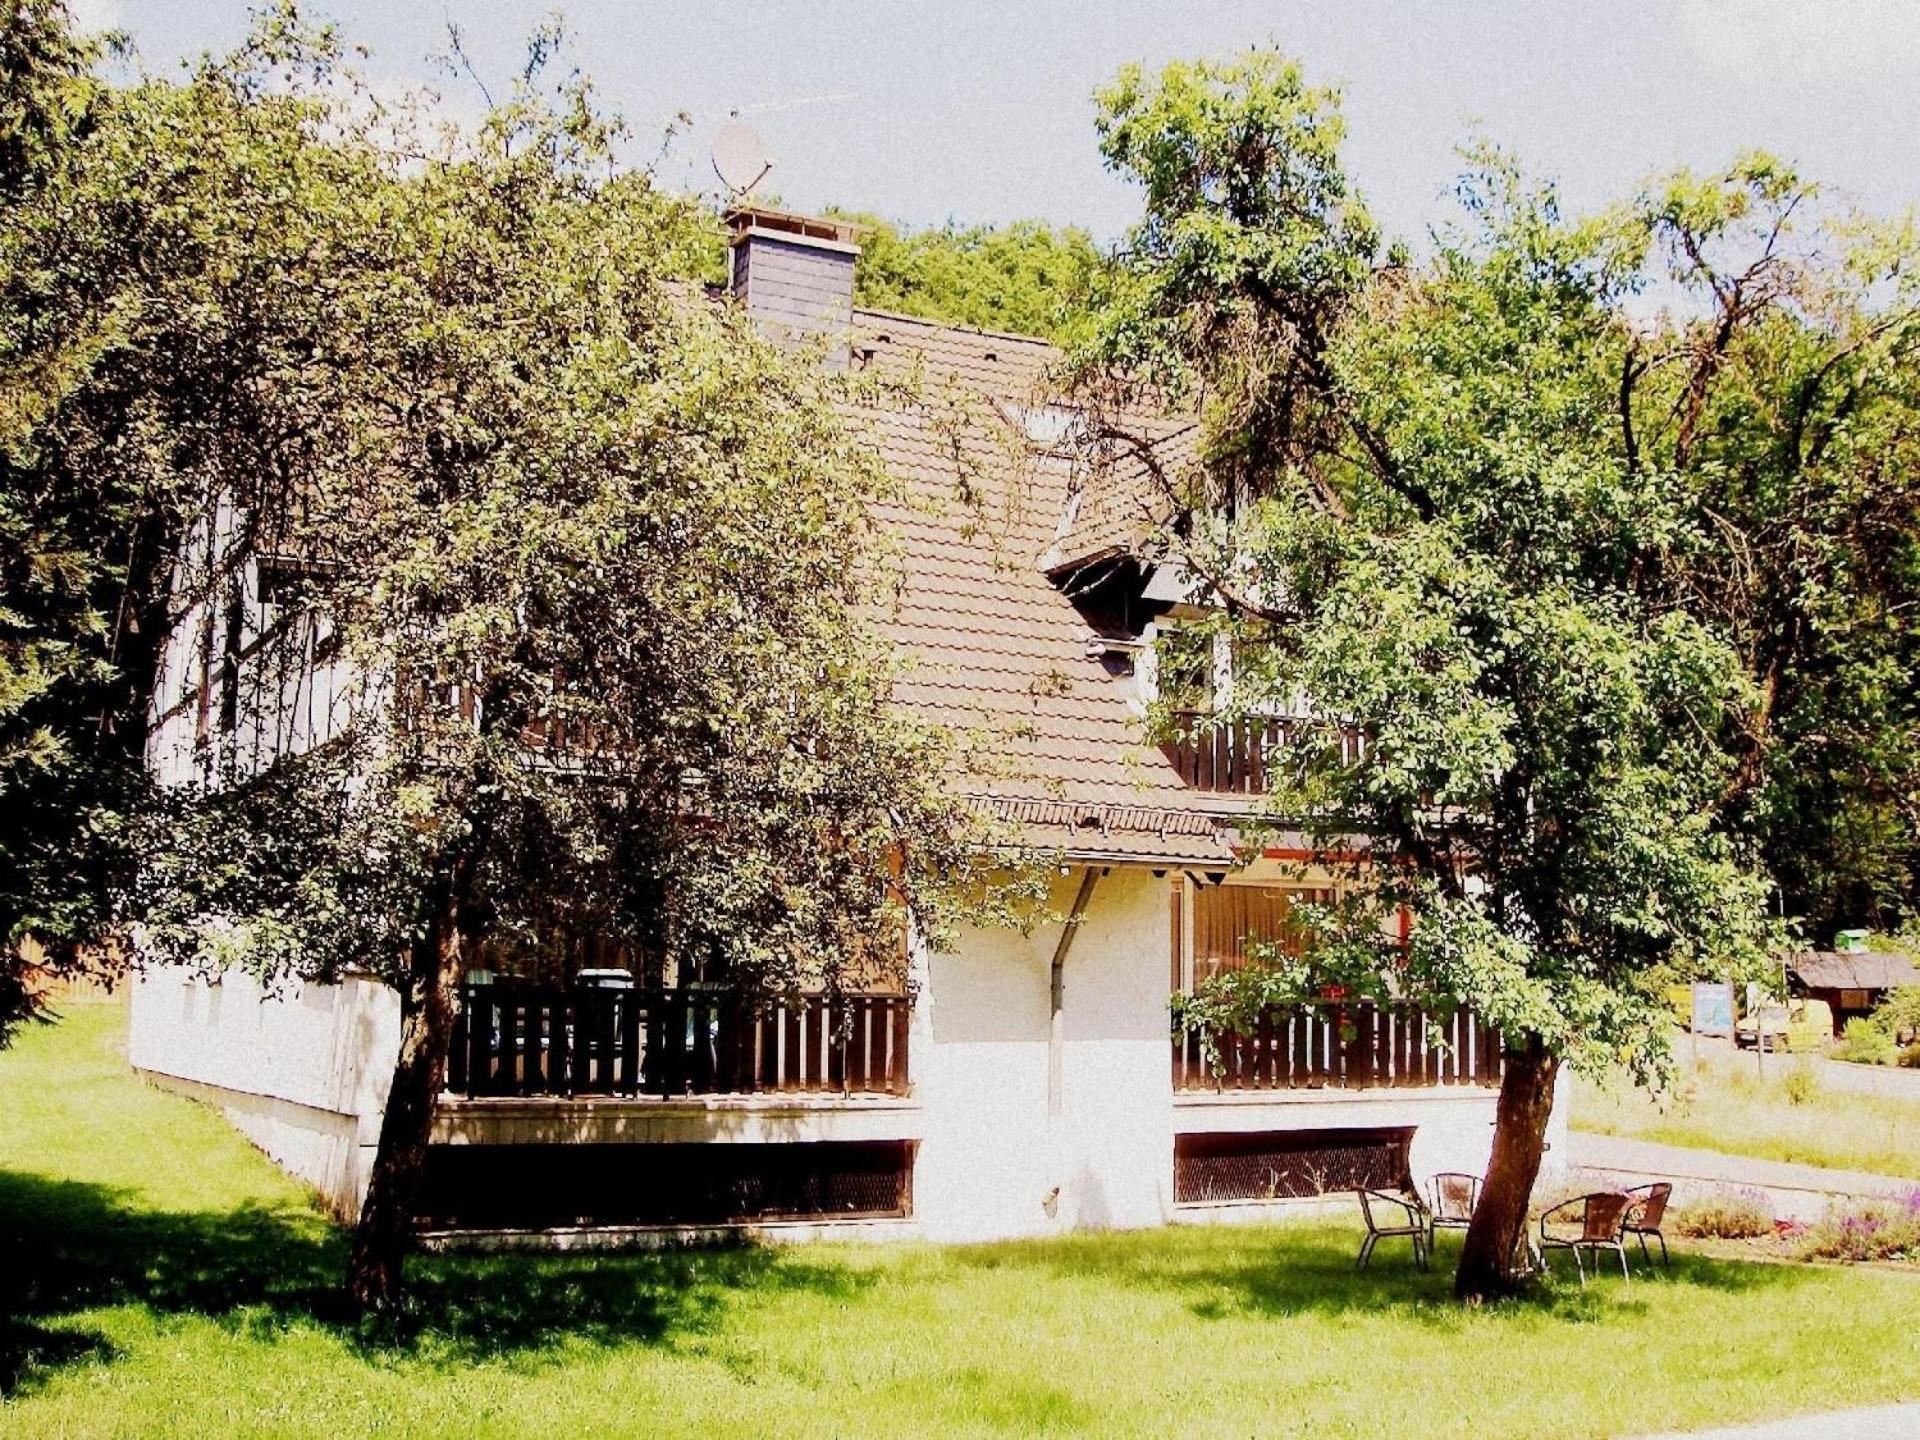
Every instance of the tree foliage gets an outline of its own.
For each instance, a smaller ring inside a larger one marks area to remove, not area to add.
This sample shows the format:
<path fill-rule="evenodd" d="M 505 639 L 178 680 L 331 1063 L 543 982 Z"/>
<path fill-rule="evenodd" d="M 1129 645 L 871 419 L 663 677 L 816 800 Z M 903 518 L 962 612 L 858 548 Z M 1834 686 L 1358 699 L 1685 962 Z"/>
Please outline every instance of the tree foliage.
<path fill-rule="evenodd" d="M 1913 555 L 1914 311 L 1908 237 L 1816 209 L 1814 192 L 1777 161 L 1748 156 L 1720 176 L 1677 176 L 1590 220 L 1564 218 L 1553 194 L 1489 148 L 1470 152 L 1459 224 L 1437 235 L 1424 262 L 1384 248 L 1339 160 L 1338 99 L 1271 51 L 1125 74 L 1101 96 L 1105 155 L 1144 187 L 1146 208 L 1082 362 L 1089 403 L 1110 415 L 1143 398 L 1173 396 L 1202 410 L 1209 439 L 1197 473 L 1167 476 L 1168 532 L 1234 643 L 1233 691 L 1221 723 L 1286 705 L 1367 735 L 1360 754 L 1308 729 L 1269 767 L 1272 822 L 1304 828 L 1324 856 L 1364 849 L 1369 884 L 1320 927 L 1319 978 L 1472 1004 L 1507 1035 L 1507 1077 L 1487 1195 L 1461 1270 L 1463 1294 L 1500 1288 L 1524 1217 L 1559 1062 L 1660 1067 L 1667 1021 L 1659 990 L 1666 975 L 1759 971 L 1771 941 L 1768 894 L 1810 840 L 1805 811 L 1837 786 L 1912 840 L 1899 803 L 1912 795 L 1911 659 L 1904 633 Z M 1407 946 L 1384 939 L 1400 912 L 1413 917 Z"/>
<path fill-rule="evenodd" d="M 1040 221 L 1018 220 L 1003 226 L 945 226 L 909 231 L 869 212 L 834 212 L 860 225 L 861 256 L 855 279 L 857 304 L 955 324 L 1057 340 L 1067 337 L 1084 312 L 1104 259 L 1089 233 L 1077 227 L 1053 228 Z"/>
<path fill-rule="evenodd" d="M 324 203 L 353 159 L 342 149 L 300 143 L 296 113 L 260 89 L 261 68 L 287 57 L 292 31 L 270 19 L 238 56 L 201 65 L 177 81 L 108 86 L 94 74 L 101 46 L 75 40 L 57 0 L 17 0 L 0 10 L 5 80 L 0 82 L 0 392 L 0 946 L 4 946 L 0 1031 L 34 1008 L 20 947 L 31 936 L 55 967 L 109 966 L 114 897 L 137 861 L 132 822 L 143 806 L 147 706 L 167 625 L 168 574 L 178 540 L 217 489 L 258 482 L 289 433 L 313 432 L 325 417 L 301 409 L 286 378 L 313 364 L 329 331 Z"/>

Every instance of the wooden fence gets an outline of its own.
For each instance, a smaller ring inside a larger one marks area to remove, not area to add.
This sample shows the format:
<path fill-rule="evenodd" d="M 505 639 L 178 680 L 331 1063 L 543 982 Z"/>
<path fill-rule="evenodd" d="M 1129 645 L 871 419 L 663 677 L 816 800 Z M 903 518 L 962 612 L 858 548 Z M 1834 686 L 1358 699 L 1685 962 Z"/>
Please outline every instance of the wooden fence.
<path fill-rule="evenodd" d="M 1381 1007 L 1368 1002 L 1317 1001 L 1264 1009 L 1249 1030 L 1219 1034 L 1214 1043 L 1218 1067 L 1210 1060 L 1207 1032 L 1177 1027 L 1173 1040 L 1173 1084 L 1176 1092 L 1499 1085 L 1502 1071 L 1501 1037 L 1466 1010 L 1442 1012 L 1410 1007 Z"/>
<path fill-rule="evenodd" d="M 909 1000 L 897 995 L 804 996 L 790 1001 L 756 999 L 728 992 L 690 989 L 551 989 L 499 983 L 464 985 L 449 1060 L 447 1090 L 455 1096 L 667 1096 L 803 1092 L 904 1094 L 908 1085 Z"/>

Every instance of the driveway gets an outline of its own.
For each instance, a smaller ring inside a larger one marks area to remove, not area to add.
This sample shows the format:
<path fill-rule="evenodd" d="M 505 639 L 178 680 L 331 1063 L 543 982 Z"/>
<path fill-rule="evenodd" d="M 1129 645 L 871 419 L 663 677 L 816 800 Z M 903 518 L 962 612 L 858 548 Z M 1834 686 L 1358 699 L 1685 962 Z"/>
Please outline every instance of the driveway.
<path fill-rule="evenodd" d="M 1752 1425 L 1693 1432 L 1688 1432 L 1688 1440 L 1881 1440 L 1920 1440 L 1920 1402 L 1807 1416 Z M 1679 1440 L 1676 1434 L 1644 1438 L 1647 1440 Z"/>
<path fill-rule="evenodd" d="M 1830 1060 L 1819 1056 L 1805 1057 L 1770 1053 L 1757 1058 L 1753 1050 L 1736 1051 L 1730 1039 L 1692 1036 L 1683 1031 L 1673 1041 L 1675 1057 L 1685 1063 L 1697 1052 L 1702 1057 L 1725 1063 L 1737 1056 L 1738 1062 L 1773 1078 L 1806 1059 L 1812 1062 L 1822 1088 L 1847 1093 L 1878 1094 L 1920 1101 L 1920 1069 L 1856 1064 Z"/>
<path fill-rule="evenodd" d="M 1897 1177 L 1780 1162 L 1573 1130 L 1568 1136 L 1569 1163 L 1577 1178 L 1586 1177 L 1607 1188 L 1621 1188 L 1662 1179 L 1675 1184 L 1674 1203 L 1683 1204 L 1706 1193 L 1733 1189 L 1758 1191 L 1768 1197 L 1778 1218 L 1817 1220 L 1837 1198 L 1903 1198 L 1916 1188 L 1915 1182 Z"/>

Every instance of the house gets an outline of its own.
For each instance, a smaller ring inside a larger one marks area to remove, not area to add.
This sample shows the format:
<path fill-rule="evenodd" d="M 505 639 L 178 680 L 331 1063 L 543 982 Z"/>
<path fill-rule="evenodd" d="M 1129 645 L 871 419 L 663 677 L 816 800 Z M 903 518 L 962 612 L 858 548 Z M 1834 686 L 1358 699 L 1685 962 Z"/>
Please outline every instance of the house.
<path fill-rule="evenodd" d="M 1848 1020 L 1868 1014 L 1881 1003 L 1890 989 L 1920 985 L 1920 966 L 1906 954 L 1861 949 L 1799 952 L 1787 957 L 1786 966 L 1793 994 L 1827 1002 L 1831 1010 L 1835 1036 L 1841 1035 Z"/>
<path fill-rule="evenodd" d="M 1281 834 L 1248 856 L 1240 833 L 1262 787 L 1261 755 L 1287 717 L 1161 747 L 1145 735 L 1146 704 L 1172 684 L 1198 709 L 1230 678 L 1230 656 L 1181 636 L 1190 590 L 1174 560 L 1144 560 L 1132 543 L 1144 519 L 1140 452 L 1089 468 L 1071 440 L 1074 413 L 1048 401 L 1044 380 L 1057 355 L 1043 342 L 855 308 L 856 235 L 838 223 L 751 209 L 733 214 L 733 297 L 772 333 L 823 337 L 831 364 L 909 371 L 961 404 L 875 404 L 861 418 L 909 496 L 884 517 L 900 537 L 906 574 L 890 633 L 913 657 L 898 703 L 991 738 L 1004 764 L 964 783 L 1059 860 L 1053 900 L 1065 923 L 966 933 L 950 952 L 912 943 L 906 991 L 753 1009 L 714 991 L 649 989 L 618 969 L 588 968 L 563 992 L 481 975 L 468 985 L 434 1137 L 422 1223 L 431 1231 L 540 1236 L 549 1243 L 747 1223 L 784 1234 L 904 1234 L 970 1240 L 1253 1215 L 1403 1175 L 1486 1167 L 1501 1059 L 1496 1038 L 1465 1013 L 1429 1016 L 1332 999 L 1268 1012 L 1250 1035 L 1218 1037 L 1220 1064 L 1170 1024 L 1170 996 L 1245 960 L 1248 938 L 1285 941 L 1292 907 L 1346 882 L 1306 866 L 1300 838 Z M 162 970 L 135 985 L 130 1052 L 142 1074 L 218 1106 L 257 1144 L 351 1215 L 362 1195 L 399 1028 L 397 1000 L 369 979 L 267 996 L 242 975 L 205 981 Z M 155 762 L 180 766 L 221 709 L 202 635 L 213 617 L 188 615 L 158 708 Z M 340 687 L 320 638 L 287 694 L 296 709 Z M 1194 443 L 1191 426 L 1159 419 L 1144 439 L 1158 458 Z M 249 578 L 248 604 L 268 604 L 268 575 Z"/>

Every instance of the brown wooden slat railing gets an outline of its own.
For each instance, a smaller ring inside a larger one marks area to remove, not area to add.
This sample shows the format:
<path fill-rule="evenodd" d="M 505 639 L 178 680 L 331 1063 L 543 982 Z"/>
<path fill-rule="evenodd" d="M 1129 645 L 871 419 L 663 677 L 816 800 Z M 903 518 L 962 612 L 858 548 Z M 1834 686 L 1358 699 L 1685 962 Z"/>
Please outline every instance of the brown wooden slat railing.
<path fill-rule="evenodd" d="M 1266 1008 L 1246 1031 L 1218 1035 L 1218 1071 L 1209 1063 L 1205 1032 L 1176 1026 L 1172 1044 L 1173 1086 L 1176 1092 L 1341 1088 L 1348 1089 L 1450 1086 L 1498 1086 L 1503 1072 L 1500 1035 L 1464 1008 L 1448 1012 L 1410 1007 L 1381 1007 L 1368 1002 L 1317 1001 Z M 1428 1031 L 1429 1019 L 1439 1034 L 1438 1044 Z"/>
<path fill-rule="evenodd" d="M 454 1096 L 682 1096 L 798 1091 L 861 1094 L 907 1093 L 910 1001 L 898 995 L 803 996 L 795 1000 L 756 1000 L 727 992 L 685 989 L 552 989 L 505 983 L 462 985 L 445 1087 Z"/>
<path fill-rule="evenodd" d="M 617 744 L 605 727 L 589 721 L 569 720 L 561 715 L 548 713 L 529 716 L 518 728 L 519 741 L 530 748 L 578 754 L 597 754 L 611 751 Z M 427 683 L 419 687 L 419 704 L 425 710 L 437 710 L 456 716 L 464 726 L 475 727 L 481 722 L 479 695 L 470 683 Z"/>
<path fill-rule="evenodd" d="M 1268 789 L 1270 760 L 1286 747 L 1313 739 L 1337 744 L 1340 764 L 1352 764 L 1364 751 L 1362 732 L 1352 727 L 1337 727 L 1318 720 L 1276 717 L 1220 721 L 1205 712 L 1191 711 L 1174 715 L 1175 734 L 1161 748 L 1185 784 L 1197 789 L 1223 793 L 1263 793 Z"/>

